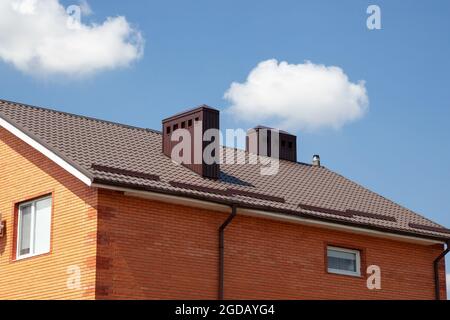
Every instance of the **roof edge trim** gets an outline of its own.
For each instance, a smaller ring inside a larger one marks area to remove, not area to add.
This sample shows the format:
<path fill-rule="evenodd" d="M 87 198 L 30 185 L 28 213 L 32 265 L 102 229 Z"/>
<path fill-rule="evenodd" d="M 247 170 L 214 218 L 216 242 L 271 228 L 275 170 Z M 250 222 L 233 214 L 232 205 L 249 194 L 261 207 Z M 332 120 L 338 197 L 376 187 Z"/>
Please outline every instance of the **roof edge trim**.
<path fill-rule="evenodd" d="M 335 222 L 322 220 L 311 219 L 303 217 L 298 217 L 291 215 L 285 215 L 281 213 L 243 208 L 243 213 L 250 216 L 259 216 L 271 219 L 289 222 L 296 222 L 300 224 L 318 227 L 345 232 L 349 232 L 355 234 L 363 234 L 369 236 L 413 243 L 432 244 L 444 244 L 446 241 L 412 235 L 407 235 L 387 231 L 389 230 L 377 230 Z"/>
<path fill-rule="evenodd" d="M 80 180 L 88 186 L 92 186 L 92 179 L 68 162 L 45 146 L 20 129 L 13 125 L 2 117 L 0 117 L 0 126 L 42 154 L 54 162 L 62 168 Z"/>

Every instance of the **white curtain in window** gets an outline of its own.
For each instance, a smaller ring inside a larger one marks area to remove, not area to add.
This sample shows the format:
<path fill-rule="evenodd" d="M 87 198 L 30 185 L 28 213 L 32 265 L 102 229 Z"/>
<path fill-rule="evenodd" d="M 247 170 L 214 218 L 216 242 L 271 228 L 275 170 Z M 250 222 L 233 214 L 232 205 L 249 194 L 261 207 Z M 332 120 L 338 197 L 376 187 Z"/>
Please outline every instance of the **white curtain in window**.
<path fill-rule="evenodd" d="M 32 221 L 32 205 L 28 205 L 21 208 L 20 225 L 20 230 L 19 253 L 21 255 L 26 255 L 31 253 L 31 237 L 32 225 L 31 227 Z"/>
<path fill-rule="evenodd" d="M 328 251 L 328 267 L 332 269 L 338 270 L 342 270 L 347 271 L 356 272 L 357 267 L 356 262 L 356 254 L 354 253 L 339 251 L 338 251 L 330 249 Z"/>
<path fill-rule="evenodd" d="M 47 198 L 36 202 L 36 206 L 35 229 L 35 254 L 39 254 L 46 253 L 50 251 L 50 246 L 51 224 L 51 198 Z"/>

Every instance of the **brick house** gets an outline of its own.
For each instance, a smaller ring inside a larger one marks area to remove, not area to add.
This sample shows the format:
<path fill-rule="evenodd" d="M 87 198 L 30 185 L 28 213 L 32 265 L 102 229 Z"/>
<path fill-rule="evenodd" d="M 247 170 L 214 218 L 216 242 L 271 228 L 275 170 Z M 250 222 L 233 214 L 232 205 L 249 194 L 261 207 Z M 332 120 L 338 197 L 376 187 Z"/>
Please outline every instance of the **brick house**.
<path fill-rule="evenodd" d="M 274 175 L 260 175 L 261 164 L 216 164 L 178 165 L 167 156 L 174 147 L 169 137 L 179 128 L 191 128 L 200 120 L 204 130 L 219 127 L 219 112 L 204 106 L 164 119 L 161 132 L 0 100 L 0 213 L 2 223 L 0 241 L 0 299 L 359 299 L 445 299 L 445 247 L 450 238 L 449 230 L 364 188 L 321 165 L 318 158 L 311 164 L 297 163 L 296 158 L 297 137 L 280 132 L 279 171 Z M 261 155 L 257 134 L 258 147 L 254 150 L 223 149 L 225 156 L 268 158 Z M 374 267 L 378 272 L 381 288 L 370 288 L 367 281 Z"/>

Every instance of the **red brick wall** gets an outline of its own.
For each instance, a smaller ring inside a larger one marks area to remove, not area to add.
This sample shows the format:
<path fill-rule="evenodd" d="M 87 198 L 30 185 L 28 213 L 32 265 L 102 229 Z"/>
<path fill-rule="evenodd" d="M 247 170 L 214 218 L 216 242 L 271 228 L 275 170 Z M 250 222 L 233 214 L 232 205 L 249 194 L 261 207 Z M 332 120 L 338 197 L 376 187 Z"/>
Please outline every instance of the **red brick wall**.
<path fill-rule="evenodd" d="M 225 240 L 225 298 L 230 299 L 434 299 L 433 261 L 441 252 L 442 246 L 426 246 L 364 236 L 251 217 L 238 216 L 226 230 Z M 102 267 L 97 270 L 98 299 L 128 298 L 165 299 L 217 299 L 218 265 L 218 228 L 226 218 L 227 214 L 186 207 L 126 196 L 118 192 L 99 190 L 99 232 L 104 240 L 98 247 Z M 375 264 L 382 268 L 382 291 L 369 291 L 366 286 L 366 276 L 359 278 L 328 274 L 325 265 L 325 249 L 326 243 L 362 249 L 363 266 Z M 445 286 L 443 282 L 442 291 L 445 297 Z M 440 275 L 445 278 L 443 268 Z"/>
<path fill-rule="evenodd" d="M 97 298 L 103 298 L 192 299 L 215 299 L 217 295 L 218 236 L 216 230 L 226 217 L 224 213 L 216 213 L 124 196 L 120 193 L 99 190 L 99 232 L 105 241 L 99 243 L 98 252 L 104 264 L 97 272 L 97 286 L 102 289 Z"/>
<path fill-rule="evenodd" d="M 0 239 L 0 299 L 94 299 L 97 218 L 95 210 L 97 195 L 96 189 L 91 189 L 41 154 L 0 127 L 0 211 L 1 219 L 6 222 L 6 236 Z M 15 223 L 17 219 L 14 212 L 17 204 L 48 193 L 53 193 L 53 199 L 51 253 L 23 260 L 16 261 L 14 252 L 16 232 Z M 67 286 L 67 279 L 74 273 L 68 273 L 68 268 L 72 266 L 78 267 L 80 272 L 80 288 L 70 290 Z M 93 259 L 94 264 L 88 262 Z"/>
<path fill-rule="evenodd" d="M 433 261 L 442 251 L 442 246 L 430 247 L 340 232 L 245 217 L 239 217 L 227 232 L 227 246 L 226 257 L 227 265 L 226 298 L 245 299 L 261 298 L 282 299 L 434 299 L 434 284 Z M 327 243 L 345 247 L 362 249 L 362 273 L 369 265 L 378 265 L 381 269 L 381 280 L 382 290 L 367 290 L 366 276 L 360 278 L 326 273 L 325 247 Z"/>

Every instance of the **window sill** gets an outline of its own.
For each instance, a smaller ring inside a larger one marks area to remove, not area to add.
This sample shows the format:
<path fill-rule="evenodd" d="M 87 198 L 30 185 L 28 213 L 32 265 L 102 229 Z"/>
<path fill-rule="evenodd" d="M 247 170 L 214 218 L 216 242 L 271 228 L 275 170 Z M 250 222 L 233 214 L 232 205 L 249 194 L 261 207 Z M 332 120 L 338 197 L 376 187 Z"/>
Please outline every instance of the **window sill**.
<path fill-rule="evenodd" d="M 346 273 L 336 272 L 328 270 L 327 269 L 327 274 L 330 275 L 341 276 L 354 278 L 359 279 L 363 278 L 364 277 L 360 274 L 356 274 Z"/>
<path fill-rule="evenodd" d="M 20 257 L 16 257 L 12 262 L 17 262 L 26 261 L 38 258 L 47 256 L 51 254 L 51 252 L 48 252 L 46 253 L 37 254 L 33 255 L 29 255 Z"/>

